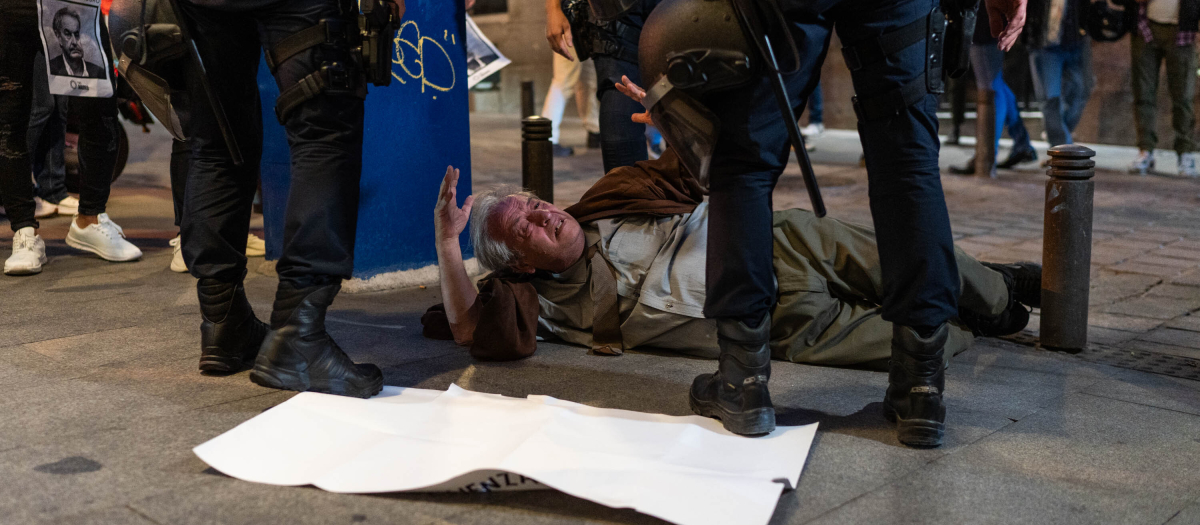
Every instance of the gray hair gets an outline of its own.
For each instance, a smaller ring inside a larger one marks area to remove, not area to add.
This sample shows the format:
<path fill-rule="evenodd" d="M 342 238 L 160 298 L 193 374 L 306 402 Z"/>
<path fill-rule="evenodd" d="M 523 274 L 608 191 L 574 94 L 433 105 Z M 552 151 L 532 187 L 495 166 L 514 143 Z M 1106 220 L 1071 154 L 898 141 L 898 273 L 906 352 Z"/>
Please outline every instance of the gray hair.
<path fill-rule="evenodd" d="M 534 197 L 532 193 L 515 186 L 507 185 L 480 194 L 476 193 L 470 219 L 470 233 L 475 255 L 479 263 L 485 270 L 493 272 L 510 269 L 517 261 L 521 255 L 497 237 L 494 232 L 489 231 L 489 219 L 499 204 L 514 196 L 527 198 Z"/>

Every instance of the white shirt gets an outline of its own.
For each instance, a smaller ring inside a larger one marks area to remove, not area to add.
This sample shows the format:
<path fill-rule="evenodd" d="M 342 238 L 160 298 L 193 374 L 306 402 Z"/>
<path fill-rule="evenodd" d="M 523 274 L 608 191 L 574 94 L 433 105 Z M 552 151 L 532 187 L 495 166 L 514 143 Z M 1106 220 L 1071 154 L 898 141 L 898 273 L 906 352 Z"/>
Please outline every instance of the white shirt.
<path fill-rule="evenodd" d="M 1180 7 L 1180 0 L 1149 0 L 1147 4 L 1147 18 L 1152 21 L 1162 24 L 1178 25 Z"/>

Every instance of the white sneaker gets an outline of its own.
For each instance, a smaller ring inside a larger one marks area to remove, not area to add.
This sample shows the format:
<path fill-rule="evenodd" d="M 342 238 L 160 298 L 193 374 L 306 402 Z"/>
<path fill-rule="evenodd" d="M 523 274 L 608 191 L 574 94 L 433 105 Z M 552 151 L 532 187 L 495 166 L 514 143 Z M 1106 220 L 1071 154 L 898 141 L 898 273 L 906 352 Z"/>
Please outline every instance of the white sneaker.
<path fill-rule="evenodd" d="M 806 126 L 800 130 L 801 134 L 806 138 L 818 136 L 825 131 L 825 127 L 823 123 L 811 123 Z"/>
<path fill-rule="evenodd" d="M 79 201 L 76 197 L 68 196 L 57 203 L 58 211 L 58 215 L 68 215 L 72 216 L 78 214 Z"/>
<path fill-rule="evenodd" d="M 27 275 L 41 273 L 43 265 L 48 262 L 43 241 L 35 232 L 34 227 L 26 227 L 15 232 L 13 239 L 13 249 L 12 254 L 5 262 L 3 272 L 9 275 Z"/>
<path fill-rule="evenodd" d="M 168 243 L 173 247 L 173 257 L 169 267 L 172 272 L 183 273 L 189 272 L 182 255 L 182 251 L 181 236 L 177 236 Z"/>
<path fill-rule="evenodd" d="M 265 241 L 252 233 L 248 235 L 248 236 L 245 254 L 248 257 L 260 257 L 265 256 Z"/>
<path fill-rule="evenodd" d="M 1149 151 L 1140 150 L 1136 159 L 1131 164 L 1128 171 L 1134 174 L 1145 175 L 1149 173 L 1152 173 L 1155 166 L 1155 160 L 1153 156 L 1153 152 Z"/>
<path fill-rule="evenodd" d="M 44 218 L 54 216 L 58 213 L 58 207 L 54 204 L 49 203 L 36 196 L 34 197 L 35 209 L 35 218 Z"/>
<path fill-rule="evenodd" d="M 84 228 L 79 228 L 75 218 L 72 219 L 70 230 L 65 239 L 67 244 L 74 248 L 94 253 L 106 260 L 116 262 L 132 261 L 142 256 L 142 251 L 126 240 L 122 228 L 110 219 L 105 212 L 98 216 L 99 222 Z"/>
<path fill-rule="evenodd" d="M 1178 161 L 1178 171 L 1180 176 L 1195 178 L 1196 177 L 1200 177 L 1200 167 L 1198 167 L 1198 154 L 1193 152 L 1181 154 Z"/>

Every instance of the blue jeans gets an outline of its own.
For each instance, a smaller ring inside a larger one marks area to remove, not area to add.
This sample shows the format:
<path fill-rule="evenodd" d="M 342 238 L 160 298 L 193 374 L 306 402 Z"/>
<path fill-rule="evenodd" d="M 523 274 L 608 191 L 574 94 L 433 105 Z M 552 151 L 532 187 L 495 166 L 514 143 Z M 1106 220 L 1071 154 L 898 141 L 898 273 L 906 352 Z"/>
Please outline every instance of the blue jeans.
<path fill-rule="evenodd" d="M 956 316 L 960 286 L 948 214 L 940 181 L 937 95 L 928 93 L 894 117 L 858 121 L 868 174 L 870 203 L 878 242 L 882 277 L 882 318 L 907 327 L 936 327 Z M 750 86 L 716 94 L 704 99 L 722 122 L 710 173 L 710 214 L 706 277 L 705 317 L 736 319 L 753 323 L 769 312 L 777 300 L 773 258 L 771 193 L 789 158 L 790 143 L 771 87 L 765 80 Z M 795 0 L 782 6 L 801 57 L 800 71 L 783 77 L 791 102 L 799 107 L 817 87 L 819 71 L 835 27 L 842 42 L 856 43 L 902 27 L 929 14 L 938 0 L 833 0 L 821 3 L 821 12 L 814 12 L 810 2 Z M 856 93 L 862 99 L 879 96 L 925 75 L 925 45 L 923 41 L 851 73 Z"/>
<path fill-rule="evenodd" d="M 1072 133 L 1079 122 L 1094 85 L 1091 61 L 1090 39 L 1083 38 L 1077 45 L 1047 47 L 1030 51 L 1030 62 L 1035 88 L 1041 103 L 1047 138 L 1051 146 L 1073 143 Z"/>
<path fill-rule="evenodd" d="M 1004 128 L 1008 129 L 1009 136 L 1014 140 L 1013 151 L 1032 149 L 1028 132 L 1020 116 L 1015 96 L 1002 77 L 1004 53 L 994 45 L 972 45 L 970 56 L 977 86 L 989 86 L 995 93 L 995 110 L 996 114 L 995 133 L 996 142 L 994 151 L 998 151 L 998 142 Z"/>
<path fill-rule="evenodd" d="M 622 75 L 627 76 L 634 82 L 641 85 L 638 65 L 618 59 L 609 55 L 594 55 L 597 77 L 597 97 L 600 103 L 599 118 L 602 160 L 605 172 L 624 166 L 630 166 L 639 161 L 647 160 L 646 131 L 645 125 L 632 122 L 631 115 L 645 111 L 641 104 L 620 93 L 614 86 L 621 81 Z"/>
<path fill-rule="evenodd" d="M 816 124 L 823 123 L 823 94 L 819 83 L 808 99 L 808 105 L 807 109 L 809 113 L 809 118 L 808 122 L 811 124 Z"/>

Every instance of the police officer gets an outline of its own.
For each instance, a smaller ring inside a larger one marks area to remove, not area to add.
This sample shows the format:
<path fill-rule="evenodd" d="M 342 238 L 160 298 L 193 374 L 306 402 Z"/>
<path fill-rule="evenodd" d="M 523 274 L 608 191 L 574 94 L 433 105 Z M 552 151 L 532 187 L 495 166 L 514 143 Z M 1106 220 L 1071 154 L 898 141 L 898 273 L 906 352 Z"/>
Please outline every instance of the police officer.
<path fill-rule="evenodd" d="M 644 20 L 661 0 L 655 0 L 547 0 L 547 38 L 553 51 L 571 60 L 593 58 L 597 73 L 597 97 L 600 103 L 599 121 L 602 158 L 605 172 L 623 166 L 629 166 L 648 157 L 644 124 L 631 121 L 629 115 L 643 111 L 638 104 L 620 93 L 615 87 L 624 75 L 636 83 L 640 78 L 638 66 L 638 44 Z M 563 6 L 577 18 L 571 23 L 564 13 Z"/>
<path fill-rule="evenodd" d="M 185 70 L 187 102 L 182 126 L 191 144 L 192 165 L 186 188 L 181 231 L 185 263 L 197 281 L 203 321 L 201 371 L 230 374 L 253 362 L 251 379 L 262 386 L 299 391 L 314 391 L 366 398 L 382 389 L 382 372 L 372 364 L 354 364 L 324 330 L 324 313 L 340 289 L 341 280 L 351 277 L 359 194 L 366 85 L 364 73 L 352 54 L 352 38 L 358 35 L 358 7 L 352 0 L 177 0 L 185 33 L 192 38 L 204 67 Z M 286 129 L 292 160 L 282 253 L 276 267 L 279 281 L 269 326 L 256 319 L 243 290 L 246 262 L 244 250 L 262 150 L 262 112 L 256 78 L 262 52 L 281 92 L 274 113 Z M 392 0 L 396 17 L 403 13 L 404 0 Z"/>
<path fill-rule="evenodd" d="M 881 257 L 883 318 L 895 324 L 885 415 L 898 423 L 898 440 L 910 446 L 939 446 L 943 439 L 945 410 L 942 399 L 947 321 L 956 316 L 959 283 L 948 216 L 939 177 L 936 109 L 942 81 L 941 54 L 946 19 L 937 0 L 664 0 L 645 22 L 639 46 L 642 80 L 647 83 L 643 104 L 691 172 L 710 184 L 710 208 L 705 315 L 718 321 L 719 371 L 697 377 L 690 390 L 690 406 L 700 415 L 720 418 L 727 429 L 740 434 L 764 434 L 775 428 L 775 417 L 767 386 L 770 372 L 769 334 L 771 306 L 776 302 L 777 287 L 772 269 L 771 193 L 790 156 L 789 129 L 779 101 L 805 101 L 815 87 L 832 32 L 837 31 L 855 89 L 854 103 L 868 172 L 870 203 Z M 987 0 L 993 29 L 1005 50 L 1015 42 L 1024 23 L 1024 0 Z M 803 289 L 804 283 L 779 283 L 779 290 Z M 840 313 L 829 311 L 830 321 Z"/>

